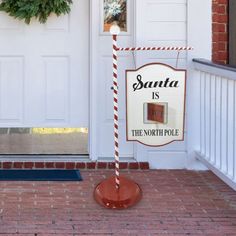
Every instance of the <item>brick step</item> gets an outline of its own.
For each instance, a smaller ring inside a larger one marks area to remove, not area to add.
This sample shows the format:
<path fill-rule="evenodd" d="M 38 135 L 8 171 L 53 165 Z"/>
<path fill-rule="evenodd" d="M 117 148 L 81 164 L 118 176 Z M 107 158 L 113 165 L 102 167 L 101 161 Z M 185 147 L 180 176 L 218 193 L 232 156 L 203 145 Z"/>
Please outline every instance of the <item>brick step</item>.
<path fill-rule="evenodd" d="M 113 162 L 70 162 L 72 161 L 66 162 L 38 162 L 40 161 L 35 162 L 31 162 L 25 161 L 27 162 L 7 161 L 4 161 L 0 162 L 0 169 L 86 169 L 93 170 L 100 169 L 114 169 L 115 167 L 115 163 Z M 149 163 L 147 162 L 121 162 L 120 165 L 120 169 L 123 170 L 127 169 L 144 170 L 148 170 L 149 168 Z"/>

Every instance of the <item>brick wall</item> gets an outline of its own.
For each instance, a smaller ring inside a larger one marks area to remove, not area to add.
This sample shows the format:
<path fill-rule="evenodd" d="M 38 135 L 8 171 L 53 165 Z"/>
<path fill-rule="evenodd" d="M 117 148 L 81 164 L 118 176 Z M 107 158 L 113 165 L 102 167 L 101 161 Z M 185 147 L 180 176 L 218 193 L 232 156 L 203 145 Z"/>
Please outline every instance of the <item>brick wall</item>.
<path fill-rule="evenodd" d="M 213 0 L 212 10 L 213 12 L 212 20 L 213 24 L 212 26 L 213 34 L 212 39 L 213 37 L 213 42 L 212 49 L 213 47 L 212 56 L 212 60 L 213 62 L 227 64 L 228 62 L 228 0 Z"/>

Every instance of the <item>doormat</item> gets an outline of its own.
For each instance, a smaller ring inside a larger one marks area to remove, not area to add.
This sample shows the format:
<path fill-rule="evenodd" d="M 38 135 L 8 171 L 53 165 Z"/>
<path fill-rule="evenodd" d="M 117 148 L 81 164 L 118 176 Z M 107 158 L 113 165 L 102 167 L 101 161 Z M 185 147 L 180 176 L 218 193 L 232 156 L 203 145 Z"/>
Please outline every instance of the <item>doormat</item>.
<path fill-rule="evenodd" d="M 82 178 L 79 170 L 0 170 L 0 181 L 82 181 Z"/>

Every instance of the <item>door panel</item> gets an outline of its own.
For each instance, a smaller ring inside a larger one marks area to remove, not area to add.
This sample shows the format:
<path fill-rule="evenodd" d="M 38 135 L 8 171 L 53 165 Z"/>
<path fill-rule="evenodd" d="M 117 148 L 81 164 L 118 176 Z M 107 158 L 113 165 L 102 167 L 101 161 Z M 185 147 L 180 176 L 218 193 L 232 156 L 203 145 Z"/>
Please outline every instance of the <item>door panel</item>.
<path fill-rule="evenodd" d="M 21 122 L 23 118 L 22 116 L 23 104 L 23 95 L 22 90 L 23 92 L 24 76 L 24 61 L 23 57 L 2 57 L 0 67 L 0 119 L 3 121 Z"/>

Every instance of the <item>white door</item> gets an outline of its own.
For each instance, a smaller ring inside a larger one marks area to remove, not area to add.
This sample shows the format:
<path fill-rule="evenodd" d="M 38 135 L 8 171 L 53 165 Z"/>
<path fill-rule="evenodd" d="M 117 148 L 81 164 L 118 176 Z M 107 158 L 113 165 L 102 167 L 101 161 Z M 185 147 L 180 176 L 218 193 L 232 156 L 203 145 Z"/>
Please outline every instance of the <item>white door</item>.
<path fill-rule="evenodd" d="M 109 32 L 103 32 L 103 24 L 102 20 L 103 12 L 103 0 L 93 1 L 92 10 L 92 24 L 91 24 L 93 36 L 92 37 L 93 56 L 92 69 L 93 73 L 92 78 L 93 84 L 91 93 L 93 94 L 92 98 L 93 110 L 92 121 L 94 124 L 92 127 L 94 132 L 92 136 L 92 156 L 93 159 L 100 158 L 110 158 L 114 156 L 114 140 L 113 107 L 113 92 L 112 87 L 113 83 L 112 79 L 112 38 Z M 133 58 L 131 53 L 119 53 L 118 59 L 119 89 L 119 130 L 120 152 L 120 157 L 128 158 L 133 157 L 133 142 L 126 142 L 126 127 L 125 82 L 125 70 L 127 69 L 134 68 Z M 134 39 L 133 14 L 134 6 L 132 0 L 128 2 L 128 33 L 121 33 L 118 39 L 118 46 L 133 45 Z"/>
<path fill-rule="evenodd" d="M 211 47 L 211 42 L 210 38 L 211 30 L 209 26 L 211 21 L 211 0 L 170 0 L 166 1 L 160 0 L 136 0 L 136 31 L 137 45 L 160 46 L 192 46 L 195 50 L 188 52 L 182 52 L 178 55 L 177 51 L 163 51 L 143 52 L 137 53 L 137 65 L 140 66 L 146 63 L 157 62 L 166 63 L 175 67 L 188 69 L 187 78 L 187 94 L 186 103 L 185 126 L 185 140 L 182 142 L 177 142 L 158 148 L 146 147 L 137 143 L 137 160 L 141 161 L 149 161 L 151 168 L 171 169 L 186 168 L 186 167 L 195 168 L 199 165 L 191 158 L 195 155 L 193 146 L 198 142 L 197 129 L 199 121 L 198 116 L 199 111 L 198 106 L 199 101 L 198 96 L 198 79 L 194 79 L 194 74 L 191 69 L 192 58 L 202 58 L 210 55 Z M 199 19 L 199 12 L 201 16 Z"/>
<path fill-rule="evenodd" d="M 174 46 L 185 46 L 187 43 L 187 0 L 176 0 L 166 1 L 154 0 L 150 1 L 146 0 L 136 0 L 136 23 L 138 26 L 136 31 L 137 45 L 142 46 L 144 45 L 149 46 L 163 47 Z M 137 159 L 140 161 L 149 161 L 151 167 L 158 168 L 179 168 L 185 165 L 186 151 L 186 140 L 183 142 L 174 142 L 165 146 L 156 148 L 157 147 L 147 147 L 137 143 Z M 141 66 L 147 63 L 159 62 L 168 64 L 174 67 L 182 68 L 186 68 L 187 60 L 186 52 L 181 52 L 177 62 L 178 55 L 176 51 L 146 51 L 146 52 L 137 52 L 137 65 Z M 184 137 L 186 138 L 186 132 Z"/>
<path fill-rule="evenodd" d="M 89 57 L 89 0 L 78 0 L 73 3 L 71 14 L 59 17 L 51 16 L 45 26 L 33 20 L 30 26 L 11 18 L 4 13 L 0 12 L 0 127 L 7 127 L 87 127 L 88 125 Z"/>

